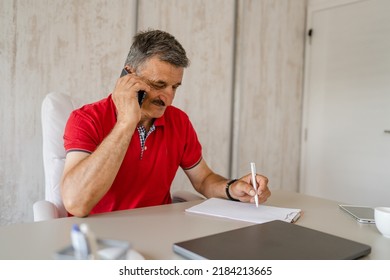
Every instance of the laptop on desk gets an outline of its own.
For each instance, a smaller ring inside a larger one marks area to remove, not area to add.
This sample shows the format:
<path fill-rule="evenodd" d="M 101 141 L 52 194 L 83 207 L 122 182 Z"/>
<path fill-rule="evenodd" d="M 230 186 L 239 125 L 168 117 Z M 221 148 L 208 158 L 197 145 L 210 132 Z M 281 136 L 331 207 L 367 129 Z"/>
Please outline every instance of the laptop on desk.
<path fill-rule="evenodd" d="M 220 233 L 186 241 L 178 242 L 173 245 L 173 251 L 188 259 L 232 260 L 324 260 L 357 259 L 363 257 L 371 252 L 371 247 L 367 245 L 297 225 L 278 220 Z"/>

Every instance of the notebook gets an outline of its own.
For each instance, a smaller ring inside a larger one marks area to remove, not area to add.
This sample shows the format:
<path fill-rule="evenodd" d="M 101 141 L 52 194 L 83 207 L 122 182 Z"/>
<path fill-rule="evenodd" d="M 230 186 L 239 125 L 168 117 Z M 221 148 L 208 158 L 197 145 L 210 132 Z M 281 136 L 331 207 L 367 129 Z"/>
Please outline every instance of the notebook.
<path fill-rule="evenodd" d="M 188 259 L 232 260 L 325 260 L 356 259 L 365 256 L 371 252 L 371 247 L 367 245 L 294 224 L 278 220 L 264 223 L 194 239 L 173 244 L 173 251 Z"/>
<path fill-rule="evenodd" d="M 276 207 L 272 206 L 260 205 L 256 208 L 255 204 L 238 202 L 227 200 L 226 199 L 210 198 L 199 204 L 185 210 L 187 212 L 192 213 L 210 215 L 255 223 L 262 223 L 277 220 L 282 220 L 288 222 L 295 222 L 300 217 L 301 209 Z"/>

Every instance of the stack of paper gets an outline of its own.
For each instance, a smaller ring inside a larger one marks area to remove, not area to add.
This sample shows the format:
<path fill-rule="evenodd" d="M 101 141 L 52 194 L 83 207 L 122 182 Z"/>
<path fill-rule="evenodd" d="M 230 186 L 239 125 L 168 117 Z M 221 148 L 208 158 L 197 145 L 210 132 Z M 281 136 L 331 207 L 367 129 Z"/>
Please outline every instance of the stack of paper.
<path fill-rule="evenodd" d="M 301 211 L 300 209 L 284 208 L 270 206 L 260 205 L 257 208 L 254 204 L 238 202 L 222 199 L 212 198 L 190 208 L 186 209 L 187 212 L 201 214 L 209 215 L 245 221 L 259 224 L 276 220 L 280 220 L 293 223 L 299 218 Z"/>

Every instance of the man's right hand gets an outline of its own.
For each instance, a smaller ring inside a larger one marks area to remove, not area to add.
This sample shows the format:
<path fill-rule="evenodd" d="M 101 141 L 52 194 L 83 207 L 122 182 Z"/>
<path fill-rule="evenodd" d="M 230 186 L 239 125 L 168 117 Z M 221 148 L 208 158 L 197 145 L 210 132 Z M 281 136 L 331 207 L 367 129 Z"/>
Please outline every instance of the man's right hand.
<path fill-rule="evenodd" d="M 113 101 L 116 107 L 117 113 L 117 122 L 131 122 L 135 125 L 137 125 L 141 118 L 141 109 L 138 102 L 138 91 L 144 91 L 146 92 L 151 91 L 149 85 L 140 77 L 135 74 L 136 73 L 126 66 L 126 70 L 130 73 L 118 79 L 114 90 L 112 95 L 113 97 Z"/>

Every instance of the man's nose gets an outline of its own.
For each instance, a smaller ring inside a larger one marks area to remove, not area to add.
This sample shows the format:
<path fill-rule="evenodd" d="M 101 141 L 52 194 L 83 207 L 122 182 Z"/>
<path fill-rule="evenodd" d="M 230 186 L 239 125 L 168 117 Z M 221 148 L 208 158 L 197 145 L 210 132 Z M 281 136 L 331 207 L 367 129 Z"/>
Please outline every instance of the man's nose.
<path fill-rule="evenodd" d="M 175 96 L 176 91 L 175 89 L 171 87 L 166 87 L 168 88 L 165 88 L 162 92 L 165 97 L 166 97 L 169 102 L 169 105 L 171 105 L 171 103 L 172 103 Z"/>

